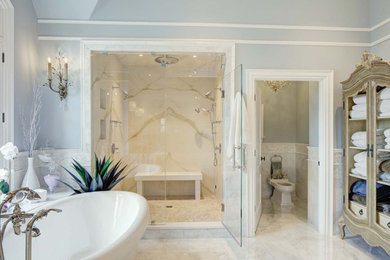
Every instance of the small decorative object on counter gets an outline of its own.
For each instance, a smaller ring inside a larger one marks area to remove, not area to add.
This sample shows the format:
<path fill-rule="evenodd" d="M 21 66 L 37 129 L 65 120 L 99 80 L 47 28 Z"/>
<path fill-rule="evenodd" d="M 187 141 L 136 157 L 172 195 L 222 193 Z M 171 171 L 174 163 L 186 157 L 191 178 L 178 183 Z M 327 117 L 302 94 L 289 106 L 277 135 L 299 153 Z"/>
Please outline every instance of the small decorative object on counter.
<path fill-rule="evenodd" d="M 0 191 L 5 194 L 9 192 L 10 188 L 12 189 L 11 183 L 12 177 L 11 175 L 12 171 L 12 161 L 17 155 L 19 151 L 17 147 L 11 142 L 8 142 L 0 148 L 0 151 L 6 161 L 7 160 L 9 163 L 9 167 L 8 172 L 3 171 L 0 175 Z"/>
<path fill-rule="evenodd" d="M 6 194 L 9 192 L 9 185 L 8 181 L 9 175 L 8 171 L 5 169 L 0 169 L 0 189 L 1 193 Z"/>
<path fill-rule="evenodd" d="M 60 181 L 70 188 L 76 193 L 90 192 L 111 190 L 112 188 L 127 176 L 127 175 L 120 177 L 123 172 L 127 166 L 120 169 L 121 161 L 117 162 L 114 166 L 110 168 L 110 167 L 113 162 L 110 157 L 108 159 L 104 158 L 99 160 L 95 153 L 95 173 L 93 177 L 83 166 L 74 160 L 73 167 L 76 171 L 80 178 L 75 175 L 71 172 L 65 168 L 64 168 L 69 174 L 73 178 L 80 189 L 76 189 L 71 185 L 60 180 Z M 133 169 L 127 169 L 130 171 Z"/>
<path fill-rule="evenodd" d="M 48 187 L 50 192 L 54 192 L 54 190 L 57 185 L 59 180 L 59 176 L 54 175 L 50 174 L 48 174 L 44 176 L 44 180 Z"/>

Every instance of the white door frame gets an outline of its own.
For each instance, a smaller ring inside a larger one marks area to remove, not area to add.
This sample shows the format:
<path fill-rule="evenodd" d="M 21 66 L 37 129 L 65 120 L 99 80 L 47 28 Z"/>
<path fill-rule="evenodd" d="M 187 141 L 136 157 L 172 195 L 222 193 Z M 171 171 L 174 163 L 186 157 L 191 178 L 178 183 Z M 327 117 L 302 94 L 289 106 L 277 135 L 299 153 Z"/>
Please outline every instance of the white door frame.
<path fill-rule="evenodd" d="M 4 51 L 5 57 L 5 61 L 2 67 L 2 73 L 3 77 L 0 79 L 2 82 L 3 90 L 0 96 L 0 116 L 2 116 L 1 113 L 5 113 L 5 122 L 4 124 L 0 118 L 0 122 L 4 125 L 3 126 L 4 131 L 2 136 L 0 136 L 0 146 L 6 142 L 13 141 L 14 137 L 14 8 L 10 0 L 0 0 L 0 10 L 3 14 L 0 23 L 3 35 L 0 34 L 0 40 L 2 43 L 3 49 L 0 53 Z"/>
<path fill-rule="evenodd" d="M 254 96 L 256 92 L 256 81 L 265 80 L 311 81 L 319 81 L 319 160 L 320 160 L 318 189 L 319 195 L 318 203 L 319 207 L 318 218 L 319 228 L 319 232 L 328 235 L 333 235 L 333 151 L 334 141 L 333 136 L 334 132 L 333 123 L 334 112 L 333 101 L 333 88 L 334 90 L 333 70 L 298 70 L 246 69 L 247 86 L 248 86 L 247 92 L 248 114 L 250 122 L 256 122 L 256 102 Z M 248 205 L 247 209 L 248 217 L 247 229 L 249 235 L 254 237 L 259 219 L 255 219 L 255 209 L 256 175 L 256 156 L 254 156 L 254 151 L 247 151 L 251 155 L 248 162 L 250 169 L 247 180 L 248 194 Z M 257 143 L 255 129 L 255 124 L 251 124 L 251 132 L 253 143 Z"/>

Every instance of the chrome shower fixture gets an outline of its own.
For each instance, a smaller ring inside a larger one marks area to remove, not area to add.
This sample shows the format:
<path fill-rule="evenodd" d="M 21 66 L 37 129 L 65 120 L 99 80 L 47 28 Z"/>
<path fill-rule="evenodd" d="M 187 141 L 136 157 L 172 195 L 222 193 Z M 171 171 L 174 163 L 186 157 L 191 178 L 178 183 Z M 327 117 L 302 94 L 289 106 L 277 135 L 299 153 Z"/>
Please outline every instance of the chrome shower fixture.
<path fill-rule="evenodd" d="M 122 89 L 118 86 L 112 86 L 112 89 L 119 89 L 124 95 L 126 99 L 127 97 L 128 99 L 129 95 L 127 91 Z"/>
<path fill-rule="evenodd" d="M 178 62 L 179 60 L 178 58 L 171 56 L 167 55 L 163 55 L 161 56 L 157 56 L 159 57 L 155 58 L 155 61 L 160 64 L 165 68 L 168 65 L 174 64 Z"/>
<path fill-rule="evenodd" d="M 217 90 L 221 91 L 222 95 L 223 98 L 224 96 L 224 90 L 223 92 L 222 88 L 214 88 L 214 89 L 209 91 L 204 94 L 205 97 L 209 98 L 211 94 Z"/>
<path fill-rule="evenodd" d="M 202 107 L 197 106 L 194 110 L 196 110 L 194 111 L 198 113 L 203 112 L 209 112 L 211 111 L 207 109 Z"/>

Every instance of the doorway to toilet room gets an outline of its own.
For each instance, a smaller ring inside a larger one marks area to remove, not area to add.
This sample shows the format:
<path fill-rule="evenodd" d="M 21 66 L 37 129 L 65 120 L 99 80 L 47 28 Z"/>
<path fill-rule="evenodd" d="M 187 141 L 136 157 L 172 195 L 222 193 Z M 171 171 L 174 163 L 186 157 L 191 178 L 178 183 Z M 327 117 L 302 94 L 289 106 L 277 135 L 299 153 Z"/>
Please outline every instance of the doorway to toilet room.
<path fill-rule="evenodd" d="M 260 154 L 258 163 L 261 173 L 261 193 L 258 194 L 261 200 L 262 214 L 259 224 L 260 231 L 271 231 L 275 224 L 284 226 L 304 222 L 308 222 L 318 227 L 317 219 L 318 214 L 317 189 L 318 163 L 319 127 L 318 123 L 319 115 L 319 86 L 317 81 L 256 81 L 256 94 L 259 98 L 256 109 L 256 126 L 261 129 L 257 138 Z"/>
<path fill-rule="evenodd" d="M 334 221 L 333 192 L 333 152 L 333 70 L 276 70 L 248 69 L 246 73 L 248 88 L 248 115 L 250 122 L 250 134 L 253 144 L 249 149 L 248 166 L 250 170 L 248 176 L 248 235 L 253 236 L 258 232 L 273 231 L 274 223 L 278 227 L 295 223 L 311 223 L 321 234 L 332 235 L 335 225 Z M 288 214 L 293 218 L 289 218 L 283 214 Z"/>

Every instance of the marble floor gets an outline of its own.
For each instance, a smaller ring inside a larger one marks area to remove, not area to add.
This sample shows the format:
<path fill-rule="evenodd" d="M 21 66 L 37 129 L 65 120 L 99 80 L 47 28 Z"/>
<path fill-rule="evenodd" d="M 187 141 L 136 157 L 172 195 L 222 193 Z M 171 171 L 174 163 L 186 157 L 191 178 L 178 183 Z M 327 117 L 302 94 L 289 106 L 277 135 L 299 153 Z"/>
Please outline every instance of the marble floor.
<path fill-rule="evenodd" d="M 390 257 L 380 248 L 374 248 L 365 243 L 359 236 L 349 236 L 342 240 L 339 236 L 327 237 L 320 234 L 307 222 L 304 213 L 304 205 L 298 202 L 295 209 L 289 213 L 280 212 L 277 207 L 265 209 L 261 218 L 257 234 L 254 238 L 245 238 L 241 249 L 231 238 L 185 239 L 141 240 L 139 246 L 139 251 L 136 259 L 179 259 L 183 260 L 202 259 L 288 259 L 338 259 L 342 260 L 355 259 L 363 260 L 366 259 L 390 259 Z M 264 202 L 265 205 L 271 202 Z"/>
<path fill-rule="evenodd" d="M 147 199 L 150 209 L 150 220 L 152 224 L 168 223 L 175 222 L 220 222 L 222 219 L 221 205 L 218 199 L 209 191 L 202 186 L 202 195 L 200 200 L 194 200 L 193 197 L 189 198 L 185 197 L 179 198 L 168 198 L 167 200 L 157 199 Z"/>

